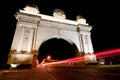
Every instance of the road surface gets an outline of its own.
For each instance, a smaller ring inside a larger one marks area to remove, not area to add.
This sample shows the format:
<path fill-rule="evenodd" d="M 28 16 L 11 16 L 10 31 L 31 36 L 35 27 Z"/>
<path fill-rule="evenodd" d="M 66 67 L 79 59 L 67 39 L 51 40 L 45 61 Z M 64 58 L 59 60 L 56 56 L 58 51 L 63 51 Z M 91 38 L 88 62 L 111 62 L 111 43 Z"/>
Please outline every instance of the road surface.
<path fill-rule="evenodd" d="M 0 72 L 0 80 L 120 80 L 120 67 L 106 67 L 108 68 L 104 67 L 78 67 L 62 66 L 49 66 L 45 67 L 41 67 L 33 69 L 23 70 L 18 70 L 14 71 L 16 70 L 6 71 L 8 70 L 4 71 L 6 70 Z"/>

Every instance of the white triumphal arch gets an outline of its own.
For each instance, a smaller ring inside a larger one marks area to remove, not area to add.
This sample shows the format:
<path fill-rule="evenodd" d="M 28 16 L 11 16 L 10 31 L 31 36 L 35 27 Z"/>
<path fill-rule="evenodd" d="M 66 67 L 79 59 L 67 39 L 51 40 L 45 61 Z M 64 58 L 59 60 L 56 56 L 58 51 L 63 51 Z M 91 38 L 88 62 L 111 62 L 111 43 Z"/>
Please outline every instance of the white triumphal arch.
<path fill-rule="evenodd" d="M 8 64 L 19 64 L 17 63 L 24 64 L 31 64 L 34 62 L 35 56 L 36 55 L 38 55 L 38 50 L 41 44 L 45 41 L 52 38 L 61 38 L 69 42 L 70 42 L 70 44 L 74 43 L 78 49 L 79 55 L 83 55 L 84 52 L 84 55 L 92 54 L 94 53 L 91 38 L 91 32 L 90 32 L 92 28 L 93 27 L 88 24 L 87 24 L 85 19 L 78 15 L 76 21 L 66 19 L 66 17 L 63 11 L 59 9 L 56 9 L 53 14 L 53 16 L 43 15 L 45 14 L 40 14 L 40 12 L 35 7 L 27 6 L 22 10 L 19 10 L 19 12 L 17 12 L 16 18 L 18 21 L 16 27 L 16 28 L 13 40 L 11 47 L 10 54 L 9 52 Z M 95 58 L 94 59 L 95 61 Z"/>

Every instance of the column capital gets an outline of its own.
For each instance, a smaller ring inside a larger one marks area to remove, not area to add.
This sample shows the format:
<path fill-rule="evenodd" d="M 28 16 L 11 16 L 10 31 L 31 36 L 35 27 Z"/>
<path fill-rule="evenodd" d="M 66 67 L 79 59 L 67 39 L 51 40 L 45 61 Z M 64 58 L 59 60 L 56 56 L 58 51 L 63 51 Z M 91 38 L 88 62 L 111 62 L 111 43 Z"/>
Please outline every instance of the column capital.
<path fill-rule="evenodd" d="M 79 35 L 80 34 L 87 35 L 91 35 L 91 33 L 87 31 L 80 31 Z"/>
<path fill-rule="evenodd" d="M 78 25 L 78 27 L 80 30 L 81 31 L 91 31 L 92 30 L 92 26 L 88 25 Z"/>

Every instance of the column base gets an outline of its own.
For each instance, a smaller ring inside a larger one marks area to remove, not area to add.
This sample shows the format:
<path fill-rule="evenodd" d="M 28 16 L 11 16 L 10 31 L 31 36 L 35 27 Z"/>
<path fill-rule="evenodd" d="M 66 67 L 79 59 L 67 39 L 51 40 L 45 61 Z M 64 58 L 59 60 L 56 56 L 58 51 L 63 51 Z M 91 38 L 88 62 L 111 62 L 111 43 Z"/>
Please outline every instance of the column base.
<path fill-rule="evenodd" d="M 33 60 L 33 58 L 34 54 L 30 53 L 24 53 L 26 54 L 18 53 L 14 53 L 9 55 L 7 64 L 32 64 Z"/>
<path fill-rule="evenodd" d="M 96 56 L 93 54 L 86 54 L 85 56 L 84 54 L 85 60 L 86 65 L 87 64 L 92 63 L 97 63 Z"/>

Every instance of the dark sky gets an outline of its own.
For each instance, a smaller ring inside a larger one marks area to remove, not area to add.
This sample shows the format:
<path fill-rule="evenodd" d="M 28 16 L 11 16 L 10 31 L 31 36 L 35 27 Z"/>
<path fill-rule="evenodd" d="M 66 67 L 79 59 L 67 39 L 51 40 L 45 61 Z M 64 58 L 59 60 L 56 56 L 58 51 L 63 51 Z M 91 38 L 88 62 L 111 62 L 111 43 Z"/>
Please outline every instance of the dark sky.
<path fill-rule="evenodd" d="M 119 12 L 119 5 L 114 1 L 115 2 L 109 1 L 109 2 L 94 0 L 96 1 L 86 0 L 1 0 L 0 3 L 0 15 L 1 23 L 0 21 L 1 26 L 0 33 L 0 46 L 1 52 L 0 54 L 5 55 L 7 55 L 7 52 L 9 52 L 9 48 L 10 48 L 16 24 L 16 20 L 14 16 L 15 12 L 23 8 L 28 4 L 33 4 L 31 3 L 38 5 L 39 9 L 41 14 L 52 15 L 54 9 L 58 8 L 63 10 L 65 12 L 67 19 L 75 20 L 75 18 L 77 15 L 81 15 L 85 17 L 88 23 L 93 26 L 93 28 L 91 32 L 91 36 L 93 44 L 93 47 L 95 52 L 112 49 L 115 48 L 119 48 L 120 46 L 120 31 L 119 26 L 120 28 L 119 21 L 118 23 L 120 17 Z"/>

